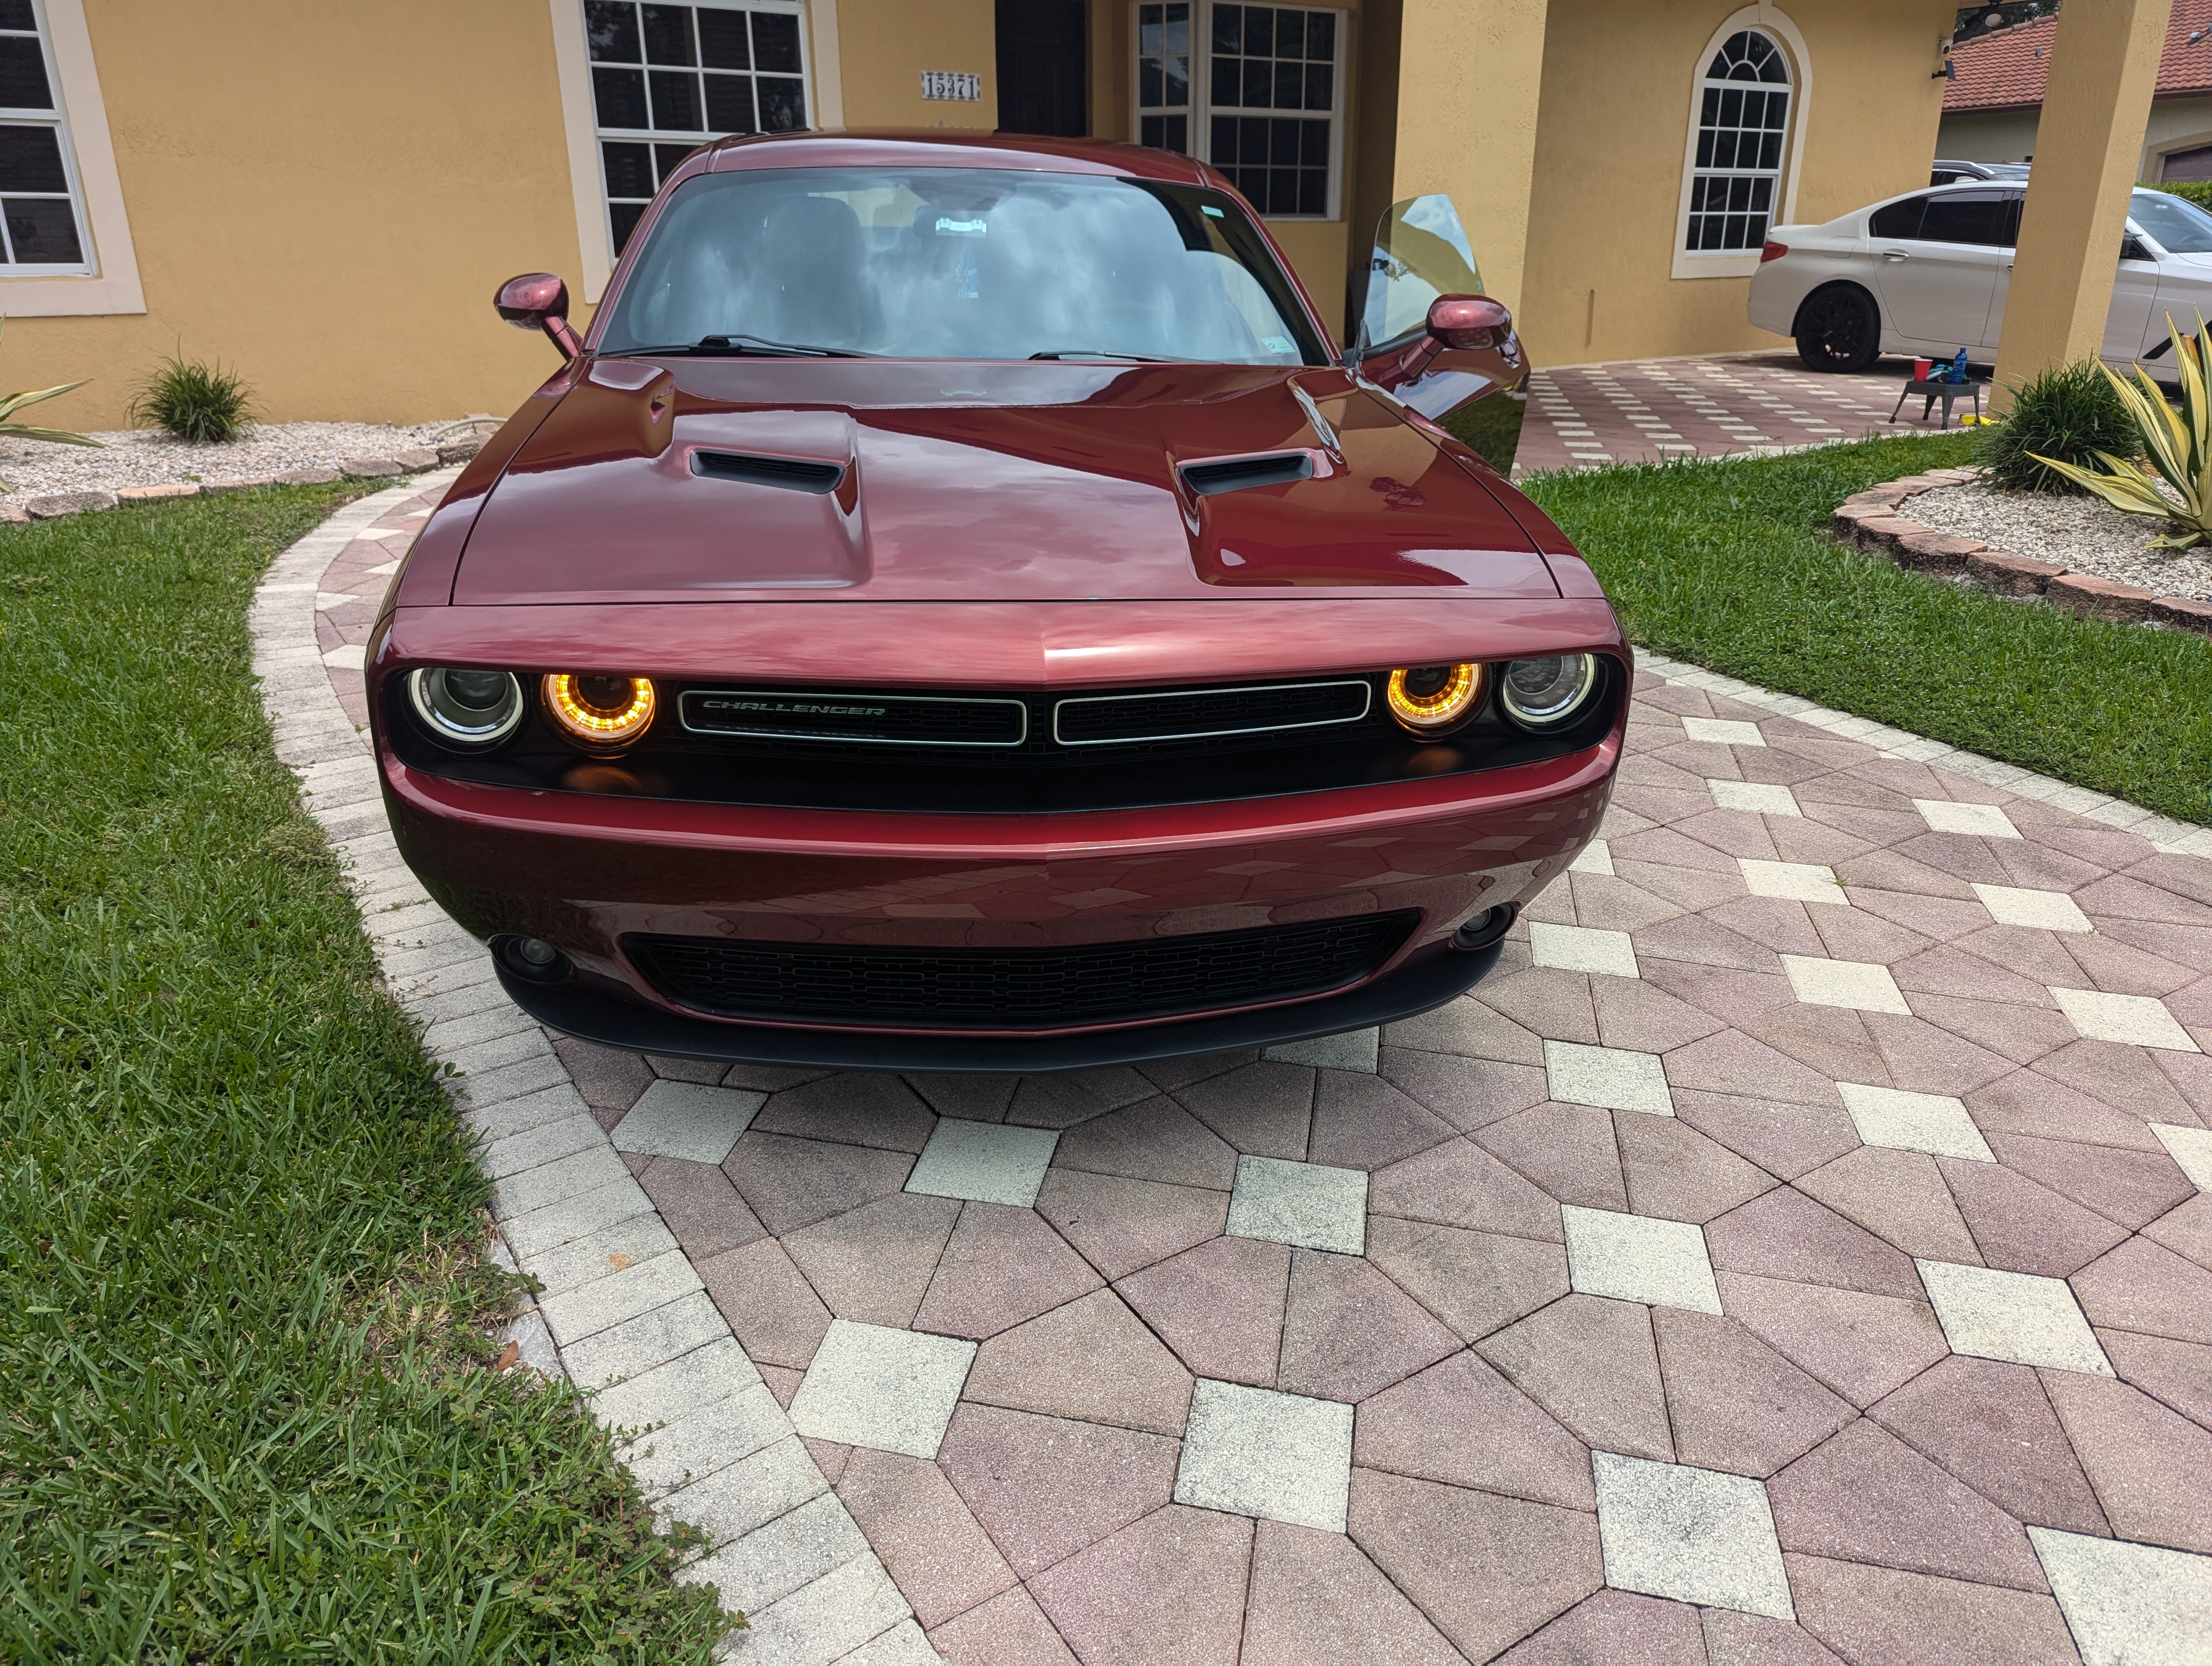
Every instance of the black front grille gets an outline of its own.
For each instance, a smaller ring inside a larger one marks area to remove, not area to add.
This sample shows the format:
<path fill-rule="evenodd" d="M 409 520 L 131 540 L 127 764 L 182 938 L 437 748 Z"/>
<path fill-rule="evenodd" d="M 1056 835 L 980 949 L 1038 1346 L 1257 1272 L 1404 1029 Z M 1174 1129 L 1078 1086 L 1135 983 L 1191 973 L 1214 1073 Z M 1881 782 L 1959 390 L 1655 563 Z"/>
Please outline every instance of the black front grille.
<path fill-rule="evenodd" d="M 1062 745 L 1075 745 L 1219 736 L 1355 722 L 1367 714 L 1372 690 L 1365 680 L 1341 681 L 1243 689 L 1073 697 L 1058 701 L 1054 714 L 1054 736 Z"/>
<path fill-rule="evenodd" d="M 876 948 L 734 941 L 717 939 L 632 937 L 623 945 L 655 988 L 675 1002 L 715 1015 L 766 1020 L 957 1029 L 1041 1029 L 1182 1015 L 1264 1001 L 1318 994 L 1348 985 L 1378 969 L 1403 942 L 1419 917 L 1412 910 L 1234 932 L 1057 949 Z"/>
<path fill-rule="evenodd" d="M 1027 703 L 1013 697 L 911 696 L 834 691 L 774 690 L 694 690 L 681 695 L 682 727 L 694 733 L 775 739 L 884 745 L 1018 746 L 1027 735 Z"/>

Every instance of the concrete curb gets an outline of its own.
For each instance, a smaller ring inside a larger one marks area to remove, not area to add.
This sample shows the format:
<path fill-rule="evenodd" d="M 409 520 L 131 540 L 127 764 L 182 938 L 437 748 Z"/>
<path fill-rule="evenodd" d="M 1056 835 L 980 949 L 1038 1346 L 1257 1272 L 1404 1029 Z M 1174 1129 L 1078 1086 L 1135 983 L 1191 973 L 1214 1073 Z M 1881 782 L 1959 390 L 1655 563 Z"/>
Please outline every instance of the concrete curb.
<path fill-rule="evenodd" d="M 713 1535 L 712 1550 L 685 1575 L 717 1584 L 726 1607 L 747 1611 L 752 1629 L 737 1633 L 723 1657 L 766 1666 L 942 1666 L 903 1598 L 816 1464 L 536 1024 L 505 998 L 483 945 L 443 915 L 402 861 L 384 817 L 375 760 L 332 691 L 314 636 L 318 584 L 334 559 L 381 515 L 459 475 L 451 469 L 420 477 L 347 506 L 274 560 L 251 607 L 255 663 L 278 755 L 300 779 L 302 801 L 347 867 L 389 988 L 422 1029 L 430 1055 L 457 1073 L 449 1084 L 463 1122 L 482 1139 L 477 1158 L 495 1181 L 495 1260 L 539 1281 L 538 1304 L 510 1332 L 525 1362 L 574 1381 L 606 1427 L 639 1431 L 620 1454 L 665 1519 L 691 1521 Z"/>

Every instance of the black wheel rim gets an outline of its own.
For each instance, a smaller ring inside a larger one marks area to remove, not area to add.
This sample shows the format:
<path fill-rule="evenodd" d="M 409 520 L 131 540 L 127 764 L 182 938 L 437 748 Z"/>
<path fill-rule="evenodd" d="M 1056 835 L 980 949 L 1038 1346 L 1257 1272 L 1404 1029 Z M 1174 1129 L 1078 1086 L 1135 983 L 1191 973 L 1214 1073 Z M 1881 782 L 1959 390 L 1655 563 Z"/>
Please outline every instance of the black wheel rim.
<path fill-rule="evenodd" d="M 1864 309 L 1843 295 L 1832 295 L 1817 299 L 1808 311 L 1807 336 L 1823 358 L 1836 363 L 1850 363 L 1860 358 L 1865 348 L 1866 324 Z"/>

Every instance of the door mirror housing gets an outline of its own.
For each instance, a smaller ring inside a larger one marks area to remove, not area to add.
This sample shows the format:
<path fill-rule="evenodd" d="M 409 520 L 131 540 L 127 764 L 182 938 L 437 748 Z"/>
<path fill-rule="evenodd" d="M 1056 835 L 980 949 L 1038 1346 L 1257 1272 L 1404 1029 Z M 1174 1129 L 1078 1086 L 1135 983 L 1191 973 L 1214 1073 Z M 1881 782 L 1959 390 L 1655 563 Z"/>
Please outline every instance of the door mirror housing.
<path fill-rule="evenodd" d="M 567 321 L 568 298 L 564 281 L 550 273 L 534 273 L 514 277 L 501 285 L 495 296 L 495 307 L 501 319 L 518 329 L 543 331 L 566 360 L 573 360 L 583 351 L 581 341 Z"/>
<path fill-rule="evenodd" d="M 1510 310 L 1492 297 L 1479 295 L 1442 295 L 1431 305 L 1426 316 L 1426 333 L 1441 349 L 1465 350 L 1487 350 L 1503 346 L 1513 333 Z"/>

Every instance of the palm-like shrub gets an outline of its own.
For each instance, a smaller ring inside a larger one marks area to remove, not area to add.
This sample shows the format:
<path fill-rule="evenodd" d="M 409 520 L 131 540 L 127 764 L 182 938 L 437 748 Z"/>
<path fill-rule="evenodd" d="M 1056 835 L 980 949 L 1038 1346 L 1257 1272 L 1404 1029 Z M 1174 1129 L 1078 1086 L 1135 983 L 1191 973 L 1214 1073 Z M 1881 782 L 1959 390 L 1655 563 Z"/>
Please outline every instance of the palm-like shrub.
<path fill-rule="evenodd" d="M 64 394 L 87 384 L 84 380 L 65 385 L 0 396 L 0 438 L 76 445 L 100 447 L 101 442 L 72 431 L 48 429 L 9 420 L 18 409 Z M 4 328 L 4 316 L 0 316 L 0 328 Z M 6 489 L 5 481 L 0 481 L 0 489 Z"/>
<path fill-rule="evenodd" d="M 148 422 L 180 440 L 198 443 L 224 442 L 236 438 L 250 419 L 252 390 L 240 376 L 216 365 L 168 358 L 140 385 L 131 403 L 128 412 L 133 423 Z"/>
<path fill-rule="evenodd" d="M 2167 319 L 2182 400 L 2177 411 L 2148 374 L 2136 366 L 2133 383 L 2100 366 L 2131 420 L 2135 438 L 2147 461 L 2136 461 L 2101 448 L 2094 453 L 2101 471 L 2047 456 L 2037 459 L 2124 513 L 2156 517 L 2173 524 L 2172 532 L 2150 540 L 2148 548 L 2187 549 L 2212 541 L 2212 392 L 2208 392 L 2203 344 L 2204 321 L 2199 314 L 2197 335 L 2186 337 Z M 2161 480 L 2172 496 L 2159 489 Z"/>
<path fill-rule="evenodd" d="M 2009 490 L 2075 494 L 2084 490 L 2045 459 L 2056 459 L 2077 466 L 2086 465 L 2100 452 L 2126 453 L 2136 443 L 2134 424 L 2100 364 L 2087 361 L 2054 367 L 2041 372 L 2016 390 L 2010 410 L 2002 420 L 1980 429 L 1975 459 L 1986 469 L 1991 483 Z"/>

